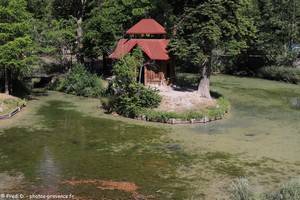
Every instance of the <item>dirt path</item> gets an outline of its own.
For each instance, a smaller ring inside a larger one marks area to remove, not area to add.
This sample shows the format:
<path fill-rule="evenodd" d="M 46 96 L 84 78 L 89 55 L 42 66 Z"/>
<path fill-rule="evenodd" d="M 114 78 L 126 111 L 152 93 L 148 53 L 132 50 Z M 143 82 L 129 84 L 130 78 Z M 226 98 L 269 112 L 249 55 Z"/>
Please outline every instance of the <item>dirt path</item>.
<path fill-rule="evenodd" d="M 201 97 L 199 95 L 197 91 L 186 91 L 188 90 L 182 91 L 176 90 L 176 89 L 169 86 L 161 86 L 156 88 L 161 92 L 158 93 L 162 96 L 162 100 L 161 104 L 158 109 L 164 111 L 169 111 L 182 112 L 188 110 L 200 110 L 205 108 L 215 106 L 217 102 L 213 99 L 209 99 Z"/>

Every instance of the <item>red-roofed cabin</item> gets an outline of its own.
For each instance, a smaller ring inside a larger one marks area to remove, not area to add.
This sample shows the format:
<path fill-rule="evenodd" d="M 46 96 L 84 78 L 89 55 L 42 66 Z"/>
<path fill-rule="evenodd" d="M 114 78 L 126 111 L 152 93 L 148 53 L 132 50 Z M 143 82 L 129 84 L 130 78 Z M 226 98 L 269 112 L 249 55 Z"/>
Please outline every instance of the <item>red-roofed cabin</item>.
<path fill-rule="evenodd" d="M 121 58 L 132 51 L 134 48 L 138 47 L 144 52 L 146 62 L 142 68 L 142 82 L 146 85 L 165 85 L 170 84 L 172 79 L 174 76 L 174 70 L 170 64 L 170 58 L 168 54 L 167 47 L 169 43 L 169 40 L 165 39 L 166 35 L 165 28 L 160 25 L 159 23 L 152 19 L 143 19 L 128 30 L 126 33 L 132 39 L 122 39 L 118 42 L 116 47 L 113 53 L 108 57 L 115 60 L 116 60 Z M 158 39 L 149 38 L 151 35 L 160 35 L 164 38 Z M 146 38 L 142 38 L 145 36 L 149 36 Z"/>

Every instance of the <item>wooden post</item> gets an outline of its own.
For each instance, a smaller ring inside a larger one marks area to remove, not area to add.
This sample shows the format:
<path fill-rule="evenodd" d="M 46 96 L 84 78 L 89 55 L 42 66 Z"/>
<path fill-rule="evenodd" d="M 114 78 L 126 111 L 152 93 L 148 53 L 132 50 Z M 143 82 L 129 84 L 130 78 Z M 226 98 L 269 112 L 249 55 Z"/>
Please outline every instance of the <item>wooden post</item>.
<path fill-rule="evenodd" d="M 145 64 L 144 69 L 144 84 L 147 85 L 148 83 L 148 77 L 147 76 L 148 72 L 148 68 Z"/>

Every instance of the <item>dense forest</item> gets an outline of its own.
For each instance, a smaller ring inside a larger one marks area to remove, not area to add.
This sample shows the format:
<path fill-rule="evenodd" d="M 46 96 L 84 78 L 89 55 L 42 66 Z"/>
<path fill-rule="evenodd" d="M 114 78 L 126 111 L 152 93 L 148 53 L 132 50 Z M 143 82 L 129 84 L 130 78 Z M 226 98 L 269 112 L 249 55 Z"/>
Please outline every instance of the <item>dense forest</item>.
<path fill-rule="evenodd" d="M 209 77 L 212 73 L 226 73 L 238 75 L 255 76 L 291 82 L 295 83 L 299 82 L 300 18 L 300 2 L 296 0 L 167 0 L 0 0 L 0 56 L 1 90 L 12 91 L 18 84 L 18 88 L 36 74 L 63 72 L 70 70 L 74 64 L 79 63 L 89 64 L 104 60 L 113 49 L 118 39 L 123 38 L 126 30 L 143 18 L 153 18 L 166 27 L 171 42 L 169 46 L 177 72 L 199 73 L 201 78 L 202 96 L 209 96 L 207 88 Z"/>

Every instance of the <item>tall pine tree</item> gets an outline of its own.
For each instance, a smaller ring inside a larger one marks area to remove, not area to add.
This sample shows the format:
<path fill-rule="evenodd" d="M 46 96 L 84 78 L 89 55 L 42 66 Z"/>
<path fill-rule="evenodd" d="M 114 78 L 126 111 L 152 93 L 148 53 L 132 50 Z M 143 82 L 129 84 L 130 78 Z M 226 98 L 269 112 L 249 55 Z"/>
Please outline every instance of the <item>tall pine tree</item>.
<path fill-rule="evenodd" d="M 25 0 L 0 0 L 0 66 L 0 73 L 4 76 L 5 84 L 5 93 L 9 93 L 12 88 L 12 80 L 20 78 L 30 72 L 31 66 L 34 59 L 32 52 L 33 43 L 29 35 L 30 25 L 30 21 L 31 15 L 26 11 L 27 5 Z"/>

